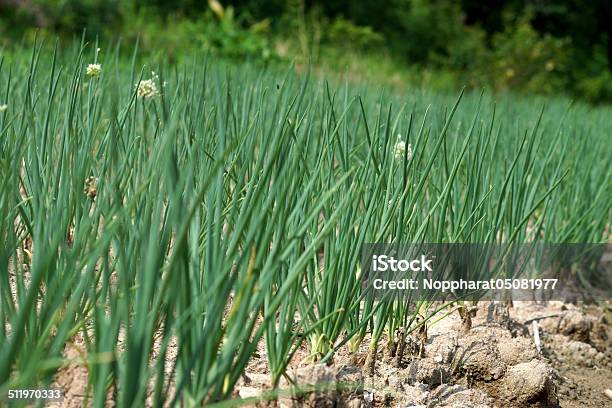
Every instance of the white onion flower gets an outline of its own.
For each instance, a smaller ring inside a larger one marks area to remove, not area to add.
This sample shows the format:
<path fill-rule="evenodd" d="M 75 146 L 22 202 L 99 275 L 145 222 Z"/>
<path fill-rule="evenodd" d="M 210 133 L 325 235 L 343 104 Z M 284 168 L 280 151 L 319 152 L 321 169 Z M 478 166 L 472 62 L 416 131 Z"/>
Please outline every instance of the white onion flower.
<path fill-rule="evenodd" d="M 86 73 L 89 77 L 94 78 L 96 78 L 100 76 L 102 69 L 101 64 L 94 63 L 96 64 L 89 64 L 86 69 Z"/>
<path fill-rule="evenodd" d="M 0 113 L 4 112 L 8 109 L 8 105 L 6 104 L 0 104 Z"/>
<path fill-rule="evenodd" d="M 413 155 L 412 147 L 411 144 L 405 145 L 407 144 L 403 141 L 398 141 L 395 145 L 394 151 L 394 155 L 396 159 L 403 159 L 406 155 L 407 159 L 407 160 L 411 160 Z"/>
<path fill-rule="evenodd" d="M 160 92 L 157 86 L 158 76 L 155 72 L 152 72 L 152 78 L 150 79 L 140 81 L 137 85 L 137 96 L 141 98 L 151 98 L 159 96 Z"/>

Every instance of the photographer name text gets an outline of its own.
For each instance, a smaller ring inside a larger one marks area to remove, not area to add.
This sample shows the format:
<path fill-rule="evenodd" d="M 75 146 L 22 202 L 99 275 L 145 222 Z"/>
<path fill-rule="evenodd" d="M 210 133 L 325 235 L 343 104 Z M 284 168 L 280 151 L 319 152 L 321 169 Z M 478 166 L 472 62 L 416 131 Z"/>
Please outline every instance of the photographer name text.
<path fill-rule="evenodd" d="M 429 277 L 418 278 L 414 277 L 387 279 L 377 277 L 372 280 L 374 290 L 433 290 L 442 292 L 469 291 L 510 290 L 554 290 L 559 279 L 535 278 L 496 278 L 483 280 L 473 279 L 437 279 Z M 374 255 L 372 261 L 372 272 L 398 272 L 427 273 L 433 275 L 433 264 L 434 260 L 424 255 L 411 259 L 399 259 L 386 255 Z"/>

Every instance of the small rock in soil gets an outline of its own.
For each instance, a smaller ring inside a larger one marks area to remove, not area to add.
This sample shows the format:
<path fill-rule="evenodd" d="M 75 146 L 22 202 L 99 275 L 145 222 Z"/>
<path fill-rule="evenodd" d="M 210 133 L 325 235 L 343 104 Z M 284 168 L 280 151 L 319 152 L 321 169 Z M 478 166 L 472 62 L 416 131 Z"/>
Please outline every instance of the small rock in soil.
<path fill-rule="evenodd" d="M 528 362 L 537 357 L 537 351 L 533 342 L 530 338 L 524 337 L 516 337 L 508 341 L 499 342 L 497 346 L 502 360 L 507 366 Z"/>
<path fill-rule="evenodd" d="M 249 398 L 256 397 L 259 395 L 260 391 L 258 388 L 250 387 L 245 387 L 240 387 L 238 391 L 239 396 L 243 399 Z"/>
<path fill-rule="evenodd" d="M 541 401 L 548 405 L 555 405 L 558 403 L 557 396 L 552 377 L 552 371 L 544 362 L 537 360 L 533 360 L 527 363 L 522 363 L 509 368 L 503 381 L 503 392 L 507 400 L 523 404 L 529 402 Z"/>
<path fill-rule="evenodd" d="M 562 334 L 568 336 L 575 340 L 583 342 L 590 342 L 590 333 L 593 327 L 594 318 L 576 310 L 572 310 L 566 312 L 559 321 L 558 331 Z"/>
<path fill-rule="evenodd" d="M 481 341 L 474 341 L 463 348 L 459 355 L 459 363 L 462 371 L 471 378 L 476 380 L 487 381 L 497 380 L 503 376 L 506 370 L 506 364 L 502 361 L 498 347 L 489 342 Z"/>
<path fill-rule="evenodd" d="M 432 358 L 425 358 L 413 360 L 409 368 L 409 380 L 411 383 L 418 382 L 424 383 L 434 387 L 447 382 L 450 380 L 450 372 L 447 366 L 436 361 Z"/>
<path fill-rule="evenodd" d="M 337 397 L 336 386 L 336 372 L 331 368 L 323 364 L 317 364 L 311 366 L 300 368 L 296 370 L 294 378 L 295 382 L 303 389 L 310 389 L 315 388 L 316 392 L 310 392 L 306 398 L 306 406 L 319 408 L 330 407 L 335 407 Z"/>
<path fill-rule="evenodd" d="M 426 345 L 426 355 L 432 358 L 437 362 L 450 364 L 453 360 L 459 347 L 457 334 L 454 332 L 450 332 L 437 335 L 431 340 L 431 344 Z"/>
<path fill-rule="evenodd" d="M 404 386 L 404 392 L 401 398 L 402 402 L 402 406 L 417 406 L 425 404 L 428 401 L 430 393 L 426 384 L 421 383 L 417 383 L 412 386 L 408 385 Z"/>

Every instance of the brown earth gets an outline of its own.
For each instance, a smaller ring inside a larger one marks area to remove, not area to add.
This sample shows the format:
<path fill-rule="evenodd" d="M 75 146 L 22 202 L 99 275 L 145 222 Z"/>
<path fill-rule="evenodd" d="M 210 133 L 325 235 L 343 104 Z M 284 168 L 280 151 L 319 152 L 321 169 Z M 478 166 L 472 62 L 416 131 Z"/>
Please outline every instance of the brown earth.
<path fill-rule="evenodd" d="M 367 349 L 364 345 L 356 359 L 341 351 L 332 365 L 300 365 L 299 355 L 291 373 L 293 380 L 303 387 L 315 385 L 316 391 L 299 396 L 290 393 L 272 401 L 261 401 L 250 406 L 305 407 L 444 407 L 448 408 L 523 407 L 612 407 L 612 401 L 605 394 L 606 389 L 612 388 L 612 339 L 607 315 L 610 311 L 607 304 L 596 306 L 577 306 L 555 302 L 540 305 L 533 302 L 516 302 L 511 307 L 498 303 L 481 302 L 475 310 L 471 329 L 466 331 L 457 312 L 429 327 L 429 333 L 423 356 L 406 354 L 399 367 L 379 351 L 374 375 L 366 376 L 362 366 Z M 264 349 L 260 349 L 259 357 L 251 360 L 245 379 L 237 387 L 237 394 L 243 398 L 255 397 L 269 388 Z M 541 349 L 536 348 L 534 330 L 539 336 Z"/>

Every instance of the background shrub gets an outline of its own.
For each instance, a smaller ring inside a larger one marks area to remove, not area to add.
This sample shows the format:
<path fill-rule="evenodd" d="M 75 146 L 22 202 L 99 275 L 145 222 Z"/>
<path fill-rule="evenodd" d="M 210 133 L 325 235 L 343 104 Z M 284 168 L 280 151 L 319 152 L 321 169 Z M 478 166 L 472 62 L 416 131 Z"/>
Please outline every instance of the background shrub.
<path fill-rule="evenodd" d="M 477 0 L 384 0 L 375 2 L 364 0 L 208 0 L 150 0 L 130 1 L 108 0 L 0 0 L 0 45 L 9 46 L 24 39 L 30 40 L 39 29 L 69 39 L 84 34 L 90 39 L 103 38 L 134 40 L 138 38 L 144 51 L 160 51 L 176 57 L 203 50 L 228 58 L 247 58 L 267 62 L 275 59 L 294 60 L 349 72 L 349 76 L 362 78 L 378 71 L 388 72 L 392 66 L 394 73 L 383 78 L 374 74 L 374 79 L 419 86 L 425 77 L 437 87 L 452 90 L 461 86 L 542 93 L 562 93 L 599 103 L 612 101 L 610 74 L 612 47 L 610 21 L 612 17 L 612 2 L 605 0 L 499 0 L 484 2 Z M 357 58 L 364 62 L 350 61 Z"/>

